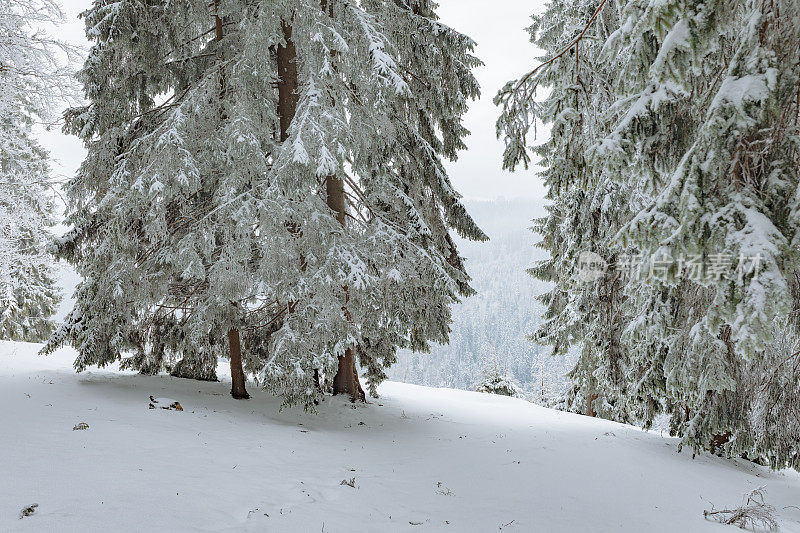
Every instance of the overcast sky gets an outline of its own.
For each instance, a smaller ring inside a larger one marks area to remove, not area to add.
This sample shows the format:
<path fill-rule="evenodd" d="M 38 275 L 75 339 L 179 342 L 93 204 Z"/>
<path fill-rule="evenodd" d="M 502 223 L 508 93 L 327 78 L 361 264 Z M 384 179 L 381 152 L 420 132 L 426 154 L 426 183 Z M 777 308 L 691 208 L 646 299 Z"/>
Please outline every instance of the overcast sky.
<path fill-rule="evenodd" d="M 483 91 L 481 100 L 473 103 L 465 119 L 466 126 L 473 133 L 467 140 L 468 150 L 462 152 L 458 162 L 448 165 L 454 186 L 468 199 L 520 198 L 543 198 L 543 186 L 534 169 L 509 173 L 501 171 L 502 141 L 496 139 L 494 126 L 498 111 L 491 101 L 497 91 L 505 82 L 518 76 L 534 65 L 539 52 L 529 42 L 524 28 L 530 24 L 530 15 L 543 11 L 544 0 L 497 0 L 490 2 L 483 0 L 438 0 L 440 4 L 439 14 L 442 22 L 472 37 L 478 44 L 476 52 L 485 65 L 475 71 Z M 56 131 L 42 133 L 41 140 L 54 159 L 54 172 L 63 178 L 73 175 L 85 154 L 81 144 L 76 138 L 63 135 Z M 62 5 L 69 21 L 58 30 L 60 38 L 77 45 L 88 46 L 83 33 L 83 21 L 77 19 L 77 14 L 91 6 L 91 0 L 62 0 Z"/>

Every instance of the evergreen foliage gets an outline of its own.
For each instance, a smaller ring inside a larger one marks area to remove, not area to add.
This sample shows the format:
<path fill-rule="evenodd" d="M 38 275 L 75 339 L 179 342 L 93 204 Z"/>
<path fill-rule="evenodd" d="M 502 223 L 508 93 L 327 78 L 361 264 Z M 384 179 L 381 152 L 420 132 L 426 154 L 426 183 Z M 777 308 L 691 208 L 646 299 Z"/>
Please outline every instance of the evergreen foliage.
<path fill-rule="evenodd" d="M 90 153 L 69 185 L 71 231 L 59 244 L 59 254 L 75 263 L 82 278 L 75 308 L 47 346 L 48 351 L 67 341 L 79 351 L 76 368 L 124 359 L 124 365 L 151 373 L 170 365 L 191 375 L 209 377 L 218 358 L 227 352 L 226 332 L 242 331 L 245 365 L 265 387 L 285 395 L 287 403 L 311 404 L 336 372 L 338 359 L 353 349 L 374 392 L 400 346 L 425 351 L 431 341 L 447 342 L 450 305 L 473 292 L 450 231 L 475 240 L 486 238 L 467 213 L 444 170 L 442 158 L 454 159 L 467 133 L 460 121 L 469 100 L 478 96 L 472 40 L 437 21 L 433 3 L 425 0 L 301 1 L 138 2 L 131 0 L 97 0 L 85 14 L 87 35 L 95 43 L 80 75 L 89 104 L 69 111 L 67 130 L 83 139 Z M 344 197 L 342 209 L 331 207 L 331 193 Z M 295 68 L 297 87 L 285 89 Z"/>
<path fill-rule="evenodd" d="M 649 426 L 660 411 L 670 414 L 672 431 L 691 447 L 769 460 L 774 467 L 800 466 L 797 396 L 798 354 L 785 346 L 797 333 L 797 321 L 791 318 L 800 308 L 797 290 L 800 199 L 798 108 L 800 72 L 800 6 L 792 0 L 760 1 L 553 0 L 530 29 L 533 40 L 546 52 L 540 67 L 504 88 L 495 100 L 504 107 L 497 131 L 506 138 L 505 168 L 531 161 L 525 139 L 536 119 L 552 124 L 552 137 L 532 150 L 541 157 L 552 206 L 537 228 L 551 257 L 534 268 L 533 274 L 556 284 L 545 297 L 547 321 L 535 335 L 560 354 L 576 343 L 582 349 L 566 400 L 570 409 Z M 577 274 L 581 252 L 596 252 L 608 264 L 601 278 L 587 282 Z M 541 103 L 534 97 L 539 86 L 551 89 Z"/>
<path fill-rule="evenodd" d="M 36 342 L 46 339 L 55 327 L 51 318 L 61 298 L 55 285 L 53 260 L 47 248 L 50 240 L 49 228 L 54 224 L 54 206 L 51 191 L 52 183 L 47 154 L 35 139 L 33 128 L 36 122 L 51 121 L 56 100 L 68 89 L 68 71 L 63 66 L 62 52 L 71 52 L 70 48 L 50 38 L 42 31 L 42 27 L 59 23 L 63 17 L 57 5 L 49 0 L 20 1 L 16 0 L 1 0 L 0 5 L 0 139 L 0 338 Z"/>

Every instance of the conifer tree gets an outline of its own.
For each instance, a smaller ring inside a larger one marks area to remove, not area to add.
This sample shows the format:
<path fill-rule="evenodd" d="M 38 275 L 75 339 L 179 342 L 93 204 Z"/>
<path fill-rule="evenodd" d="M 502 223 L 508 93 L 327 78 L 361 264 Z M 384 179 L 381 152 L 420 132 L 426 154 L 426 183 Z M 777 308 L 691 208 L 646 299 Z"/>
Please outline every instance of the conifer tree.
<path fill-rule="evenodd" d="M 69 89 L 68 72 L 64 65 L 72 51 L 69 47 L 47 36 L 42 27 L 61 23 L 63 16 L 57 5 L 49 0 L 27 2 L 5 0 L 0 3 L 0 98 L 0 338 L 38 342 L 47 338 L 55 327 L 51 318 L 61 298 L 55 285 L 53 259 L 47 249 L 51 237 L 49 231 L 54 222 L 54 206 L 51 191 L 52 181 L 47 154 L 36 140 L 32 129 L 35 122 L 50 122 L 57 100 Z"/>
<path fill-rule="evenodd" d="M 0 73 L 4 89 L 9 89 L 1 98 L 17 100 L 0 106 L 0 200 L 0 338 L 33 342 L 40 342 L 49 336 L 54 326 L 51 317 L 60 299 L 54 280 L 54 265 L 47 249 L 50 238 L 49 228 L 54 222 L 52 201 L 49 187 L 50 177 L 46 153 L 36 141 L 31 130 L 31 119 L 20 109 L 21 103 L 6 73 Z"/>
<path fill-rule="evenodd" d="M 626 249 L 611 242 L 631 198 L 606 173 L 590 164 L 584 149 L 593 133 L 603 127 L 599 114 L 594 111 L 609 106 L 614 96 L 601 91 L 589 92 L 582 87 L 600 83 L 610 75 L 611 65 L 582 59 L 595 56 L 615 24 L 613 13 L 597 11 L 598 1 L 578 2 L 564 0 L 551 3 L 544 17 L 535 17 L 530 30 L 540 48 L 551 52 L 541 60 L 546 62 L 561 52 L 559 57 L 522 80 L 509 83 L 495 101 L 506 106 L 497 127 L 499 133 L 508 132 L 504 168 L 514 170 L 519 163 L 526 166 L 531 162 L 525 139 L 535 119 L 551 124 L 553 134 L 548 140 L 533 149 L 543 162 L 543 177 L 548 188 L 548 216 L 535 222 L 534 230 L 542 235 L 540 246 L 549 252 L 550 258 L 531 269 L 531 274 L 543 280 L 555 283 L 555 288 L 541 296 L 546 307 L 545 321 L 533 335 L 535 341 L 553 346 L 555 356 L 565 356 L 572 345 L 581 344 L 581 352 L 577 367 L 569 374 L 574 386 L 567 390 L 566 405 L 572 410 L 622 421 L 629 420 L 625 399 L 627 355 L 619 343 L 622 325 L 618 311 L 623 297 L 617 273 L 610 267 L 596 283 L 586 283 L 577 276 L 576 268 L 583 252 L 593 252 L 610 265 Z M 549 97 L 540 103 L 535 98 L 538 85 L 553 87 Z M 575 29 L 587 31 L 577 47 Z M 603 24 L 585 24 L 601 16 Z"/>
<path fill-rule="evenodd" d="M 561 350 L 568 344 L 582 343 L 583 353 L 573 373 L 572 398 L 601 398 L 599 415 L 649 425 L 658 412 L 670 413 L 672 430 L 690 447 L 770 460 L 773 466 L 798 465 L 799 441 L 783 432 L 800 420 L 795 387 L 784 388 L 800 365 L 780 337 L 795 338 L 797 322 L 790 319 L 800 308 L 796 290 L 798 263 L 798 80 L 800 76 L 800 7 L 792 1 L 608 2 L 604 0 L 569 2 L 554 0 L 530 30 L 536 43 L 547 52 L 540 67 L 505 87 L 496 99 L 504 108 L 497 130 L 507 139 L 506 167 L 530 161 L 525 140 L 534 119 L 552 123 L 552 138 L 538 148 L 553 203 L 550 215 L 539 224 L 551 258 L 533 272 L 556 283 L 547 297 L 549 322 L 539 338 Z M 577 278 L 578 256 L 585 251 L 597 252 L 608 265 L 602 276 L 588 283 Z M 540 103 L 534 97 L 537 86 L 550 86 L 551 93 Z M 785 354 L 778 372 L 773 368 L 779 353 Z M 775 323 L 787 325 L 776 336 Z M 596 334 L 606 328 L 606 343 Z"/>
<path fill-rule="evenodd" d="M 90 104 L 69 112 L 69 129 L 85 140 L 90 153 L 70 187 L 72 232 L 61 242 L 60 253 L 76 262 L 83 278 L 76 307 L 48 348 L 69 340 L 79 351 L 76 367 L 112 362 L 131 352 L 127 365 L 156 370 L 179 358 L 200 361 L 200 367 L 212 368 L 234 330 L 240 333 L 244 363 L 263 386 L 284 394 L 287 402 L 313 402 L 345 362 L 353 373 L 358 358 L 374 390 L 398 347 L 426 348 L 429 342 L 447 340 L 450 304 L 470 292 L 467 275 L 449 232 L 451 228 L 470 238 L 486 238 L 465 211 L 444 170 L 442 158 L 455 158 L 466 131 L 460 123 L 468 100 L 477 96 L 471 40 L 438 22 L 429 2 L 250 2 L 219 0 L 211 14 L 205 2 L 141 4 L 126 0 L 111 4 L 100 0 L 86 14 L 87 34 L 97 41 L 81 74 Z"/>
<path fill-rule="evenodd" d="M 475 391 L 484 393 L 515 397 L 523 393 L 512 376 L 500 366 L 496 360 L 491 363 L 486 365 L 481 372 L 481 374 L 475 384 Z"/>

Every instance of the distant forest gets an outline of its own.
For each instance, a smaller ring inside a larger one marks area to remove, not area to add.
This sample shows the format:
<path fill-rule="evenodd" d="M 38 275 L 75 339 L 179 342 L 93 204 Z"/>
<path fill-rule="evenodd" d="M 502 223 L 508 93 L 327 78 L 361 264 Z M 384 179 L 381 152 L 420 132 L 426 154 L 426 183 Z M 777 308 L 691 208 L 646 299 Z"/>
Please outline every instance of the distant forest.
<path fill-rule="evenodd" d="M 479 294 L 466 299 L 454 307 L 450 345 L 435 345 L 431 354 L 402 351 L 397 362 L 388 372 L 390 379 L 422 385 L 473 390 L 484 368 L 496 364 L 515 380 L 527 398 L 538 403 L 542 400 L 542 379 L 546 401 L 552 400 L 562 392 L 567 382 L 565 375 L 573 366 L 577 354 L 566 357 L 551 357 L 549 348 L 532 343 L 527 337 L 541 321 L 543 306 L 534 298 L 547 289 L 547 284 L 533 278 L 526 271 L 534 262 L 545 257 L 545 252 L 533 246 L 540 238 L 530 230 L 531 218 L 544 215 L 543 206 L 536 200 L 522 199 L 502 200 L 466 202 L 468 210 L 490 239 L 485 243 L 458 239 L 459 250 L 466 258 L 467 269 Z"/>

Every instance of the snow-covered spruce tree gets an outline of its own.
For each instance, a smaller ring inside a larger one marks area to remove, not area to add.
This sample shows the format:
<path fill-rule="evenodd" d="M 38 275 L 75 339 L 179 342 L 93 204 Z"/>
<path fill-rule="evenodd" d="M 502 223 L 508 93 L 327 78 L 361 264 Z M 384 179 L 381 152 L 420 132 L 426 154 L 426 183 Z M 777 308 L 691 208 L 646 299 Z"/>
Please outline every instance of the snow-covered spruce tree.
<path fill-rule="evenodd" d="M 280 178 L 306 176 L 307 183 L 289 195 L 294 205 L 288 225 L 296 251 L 276 289 L 284 293 L 280 329 L 268 326 L 269 338 L 255 344 L 264 348 L 255 354 L 262 381 L 275 384 L 290 401 L 308 401 L 319 391 L 319 376 L 336 392 L 362 396 L 356 376 L 355 359 L 360 361 L 372 390 L 385 376 L 383 369 L 393 363 L 398 346 L 426 351 L 429 341 L 445 342 L 449 332 L 450 304 L 472 291 L 448 228 L 468 238 L 486 238 L 464 210 L 443 169 L 441 157 L 455 158 L 466 132 L 459 121 L 468 100 L 479 93 L 470 69 L 480 63 L 471 55 L 472 41 L 438 22 L 429 2 L 362 2 L 362 10 L 346 2 L 324 2 L 321 14 L 314 2 L 308 10 L 296 7 L 282 29 L 290 55 L 296 58 L 297 82 L 281 79 L 278 88 L 290 81 L 289 93 L 298 95 L 296 108 L 280 119 L 288 123 L 286 159 L 277 159 L 273 173 Z M 334 227 L 318 211 L 337 214 Z M 275 323 L 268 313 L 265 324 Z M 284 51 L 278 47 L 279 64 Z M 279 66 L 279 72 L 294 73 Z"/>
<path fill-rule="evenodd" d="M 63 65 L 69 58 L 70 48 L 46 35 L 41 27 L 61 23 L 63 16 L 57 5 L 49 0 L 28 1 L 2 0 L 0 4 L 0 126 L 0 338 L 38 342 L 47 338 L 55 327 L 51 317 L 60 299 L 54 280 L 52 257 L 47 250 L 50 239 L 49 228 L 54 222 L 48 155 L 36 141 L 32 128 L 36 121 L 50 121 L 56 101 L 69 87 L 68 72 Z"/>
<path fill-rule="evenodd" d="M 628 355 L 621 345 L 622 316 L 618 311 L 624 298 L 621 282 L 614 266 L 616 257 L 626 250 L 610 241 L 617 231 L 634 196 L 624 190 L 601 169 L 591 165 L 585 152 L 590 140 L 606 126 L 600 112 L 613 102 L 613 95 L 605 91 L 588 92 L 587 88 L 605 84 L 613 65 L 591 61 L 618 23 L 615 13 L 598 11 L 599 1 L 552 1 L 543 17 L 535 17 L 530 31 L 537 45 L 549 53 L 541 61 L 548 61 L 561 51 L 566 50 L 558 58 L 519 81 L 510 82 L 495 100 L 504 105 L 504 113 L 498 124 L 498 132 L 508 134 L 504 168 L 513 170 L 519 164 L 528 165 L 530 161 L 525 139 L 536 119 L 552 124 L 552 135 L 547 141 L 534 149 L 543 161 L 543 176 L 549 189 L 548 216 L 535 222 L 534 230 L 543 235 L 540 245 L 551 256 L 529 271 L 540 279 L 554 283 L 554 288 L 541 296 L 546 308 L 545 321 L 532 336 L 535 341 L 552 346 L 555 356 L 564 356 L 574 344 L 581 344 L 581 353 L 577 365 L 569 375 L 573 383 L 565 398 L 569 409 L 622 421 L 630 420 L 626 402 Z M 578 276 L 579 259 L 582 252 L 595 252 L 611 267 L 594 283 L 587 283 Z M 583 30 L 587 20 L 602 17 L 602 23 L 587 26 L 584 40 L 575 48 L 576 33 Z M 534 99 L 538 85 L 552 87 L 549 97 L 541 104 Z"/>
<path fill-rule="evenodd" d="M 797 465 L 798 439 L 773 429 L 795 427 L 796 399 L 791 392 L 771 397 L 786 409 L 769 410 L 770 423 L 758 422 L 760 395 L 747 394 L 749 384 L 766 380 L 776 356 L 774 322 L 780 323 L 799 305 L 790 288 L 798 268 L 798 80 L 800 76 L 800 7 L 792 1 L 614 2 L 599 0 L 575 12 L 576 3 L 553 2 L 533 30 L 538 44 L 548 52 L 542 67 L 524 79 L 506 87 L 498 97 L 505 109 L 498 128 L 507 135 L 506 165 L 527 161 L 525 137 L 534 118 L 553 123 L 553 138 L 540 148 L 554 204 L 552 215 L 541 224 L 553 259 L 538 270 L 558 284 L 548 299 L 564 302 L 560 308 L 550 305 L 555 337 L 589 345 L 588 336 L 575 327 L 573 305 L 589 287 L 574 289 L 570 280 L 575 268 L 570 246 L 588 226 L 568 224 L 572 210 L 567 198 L 583 195 L 596 196 L 606 183 L 619 189 L 622 202 L 598 202 L 598 215 L 607 218 L 606 230 L 592 251 L 617 250 L 629 260 L 636 253 L 646 258 L 643 275 L 622 277 L 623 294 L 613 308 L 627 360 L 625 372 L 627 415 L 647 425 L 662 408 L 672 416 L 672 430 L 694 449 L 717 449 L 731 455 L 768 458 L 774 466 Z M 609 362 L 594 357 L 581 358 L 574 377 L 610 373 Z M 571 161 L 578 161 L 595 179 L 562 185 L 570 173 Z M 580 101 L 603 103 L 598 106 L 557 106 L 562 94 L 571 89 Z M 551 86 L 551 95 L 540 104 L 532 100 L 536 86 Z M 569 28 L 566 43 L 547 39 L 556 28 Z M 578 322 L 586 329 L 603 320 L 597 312 Z M 590 310 L 600 301 L 593 297 L 578 310 Z M 600 393 L 617 390 L 602 384 Z M 576 391 L 587 381 L 575 380 Z M 623 265 L 611 259 L 612 270 Z"/>
<path fill-rule="evenodd" d="M 116 361 L 126 352 L 134 354 L 122 363 L 145 372 L 158 372 L 168 361 L 178 375 L 214 380 L 217 359 L 224 351 L 226 337 L 231 336 L 230 350 L 234 397 L 247 397 L 242 373 L 236 373 L 236 336 L 257 258 L 252 200 L 248 195 L 255 179 L 264 173 L 265 150 L 252 121 L 262 119 L 241 110 L 254 95 L 233 90 L 226 70 L 235 58 L 223 56 L 224 24 L 216 10 L 198 2 L 172 4 L 98 1 L 85 14 L 88 38 L 95 43 L 80 75 L 89 105 L 68 111 L 66 130 L 83 138 L 89 154 L 67 189 L 70 201 L 68 222 L 74 227 L 59 243 L 59 255 L 73 261 L 84 280 L 78 287 L 76 307 L 45 349 L 51 349 L 68 339 L 79 351 L 76 368 Z"/>
<path fill-rule="evenodd" d="M 509 373 L 504 371 L 496 361 L 486 366 L 483 370 L 479 378 L 475 385 L 475 390 L 478 392 L 515 397 L 521 395 L 522 391 L 514 379 Z"/>
<path fill-rule="evenodd" d="M 450 227 L 471 238 L 484 238 L 465 211 L 443 170 L 441 157 L 454 157 L 465 132 L 459 120 L 478 88 L 469 70 L 476 65 L 470 40 L 437 22 L 427 3 L 381 2 L 249 2 L 221 0 L 210 9 L 206 2 L 171 3 L 97 2 L 86 14 L 88 35 L 97 41 L 82 73 L 90 105 L 69 113 L 69 129 L 84 138 L 90 153 L 70 187 L 72 232 L 61 243 L 60 252 L 75 262 L 84 278 L 75 309 L 48 348 L 69 340 L 80 352 L 76 367 L 109 363 L 132 351 L 125 364 L 152 372 L 179 358 L 200 361 L 199 368 L 212 369 L 224 349 L 242 342 L 246 364 L 266 387 L 284 394 L 287 402 L 310 403 L 320 392 L 319 379 L 336 375 L 342 361 L 355 379 L 355 357 L 360 359 L 371 385 L 377 384 L 399 345 L 423 350 L 429 341 L 447 339 L 450 304 L 469 292 L 468 279 L 449 233 Z"/>
<path fill-rule="evenodd" d="M 47 155 L 32 136 L 30 118 L 20 108 L 2 101 L 0 110 L 0 338 L 33 342 L 39 342 L 47 338 L 55 326 L 51 318 L 60 299 L 54 280 L 52 258 L 48 252 L 49 228 L 53 223 L 53 207 L 49 187 L 50 175 L 47 163 Z M 0 71 L 0 81 L 5 91 L 0 100 L 5 100 L 17 95 L 14 84 L 6 81 L 8 74 Z"/>

